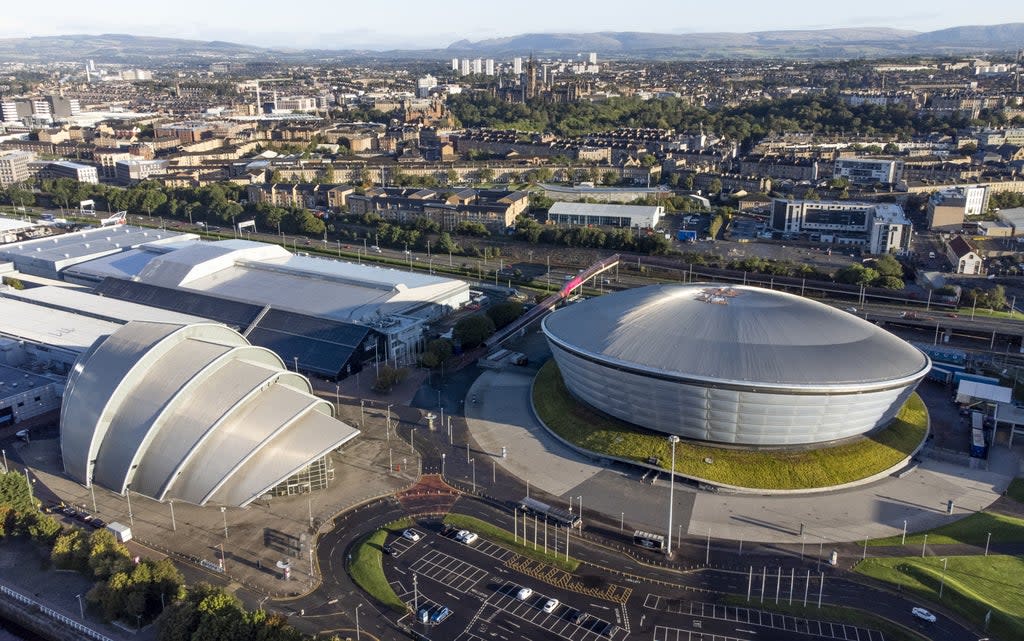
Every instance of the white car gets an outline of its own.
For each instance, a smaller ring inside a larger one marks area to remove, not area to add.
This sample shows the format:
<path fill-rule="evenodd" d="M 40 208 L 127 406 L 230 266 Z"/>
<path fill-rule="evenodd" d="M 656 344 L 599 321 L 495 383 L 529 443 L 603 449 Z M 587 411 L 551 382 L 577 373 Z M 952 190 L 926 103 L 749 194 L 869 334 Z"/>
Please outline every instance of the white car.
<path fill-rule="evenodd" d="M 936 616 L 926 609 L 919 607 L 914 607 L 911 612 L 913 616 L 933 624 L 937 620 Z"/>
<path fill-rule="evenodd" d="M 419 533 L 414 530 L 410 529 L 403 530 L 402 536 L 405 538 L 415 542 L 420 540 L 421 537 Z"/>
<path fill-rule="evenodd" d="M 456 539 L 461 542 L 465 544 L 470 544 L 474 542 L 479 538 L 477 534 L 473 532 L 466 530 L 460 530 L 456 535 Z"/>
<path fill-rule="evenodd" d="M 552 613 L 558 607 L 560 603 L 558 599 L 550 599 L 545 602 L 542 608 L 545 613 Z"/>
<path fill-rule="evenodd" d="M 526 587 L 524 587 L 519 589 L 516 595 L 516 598 L 521 601 L 524 601 L 529 598 L 533 593 L 533 589 Z"/>

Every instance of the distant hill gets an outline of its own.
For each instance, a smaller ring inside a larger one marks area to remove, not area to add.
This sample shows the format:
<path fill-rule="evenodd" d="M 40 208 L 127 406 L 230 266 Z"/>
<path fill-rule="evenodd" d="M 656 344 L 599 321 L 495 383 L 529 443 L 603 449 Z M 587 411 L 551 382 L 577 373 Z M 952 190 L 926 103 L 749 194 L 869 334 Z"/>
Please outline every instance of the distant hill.
<path fill-rule="evenodd" d="M 810 59 L 888 56 L 906 54 L 961 54 L 1016 50 L 1024 45 L 1024 23 L 986 26 L 964 26 L 924 33 L 886 28 L 861 28 L 733 33 L 726 32 L 673 34 L 638 32 L 561 33 L 534 33 L 476 41 L 460 40 L 440 49 L 375 51 L 369 50 L 277 49 L 234 43 L 118 34 L 54 36 L 0 39 L 0 61 L 43 62 L 93 59 L 98 62 L 142 65 L 173 61 L 211 62 L 215 60 L 301 62 L 375 58 L 382 59 L 441 59 L 454 56 L 507 57 L 514 55 L 566 56 L 595 51 L 601 56 L 661 59 L 752 58 L 768 57 Z"/>

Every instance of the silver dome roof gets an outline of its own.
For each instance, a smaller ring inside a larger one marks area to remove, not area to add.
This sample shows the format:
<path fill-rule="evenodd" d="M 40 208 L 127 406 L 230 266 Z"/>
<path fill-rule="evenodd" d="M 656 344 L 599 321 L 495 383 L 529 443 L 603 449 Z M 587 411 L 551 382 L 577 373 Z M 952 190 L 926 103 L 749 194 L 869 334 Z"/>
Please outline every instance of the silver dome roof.
<path fill-rule="evenodd" d="M 922 376 L 930 361 L 922 352 L 901 339 L 850 313 L 796 295 L 754 287 L 706 283 L 685 285 L 657 285 L 623 291 L 583 301 L 558 310 L 543 320 L 544 331 L 552 342 L 579 355 L 617 367 L 645 371 L 655 375 L 722 384 L 819 389 L 893 383 Z"/>

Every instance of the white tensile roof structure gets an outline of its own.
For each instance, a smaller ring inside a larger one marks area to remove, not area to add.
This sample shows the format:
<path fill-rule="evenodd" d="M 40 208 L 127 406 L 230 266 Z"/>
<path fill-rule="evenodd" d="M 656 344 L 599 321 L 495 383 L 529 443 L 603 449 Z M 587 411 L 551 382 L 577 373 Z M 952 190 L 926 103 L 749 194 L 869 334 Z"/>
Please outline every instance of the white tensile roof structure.
<path fill-rule="evenodd" d="M 66 474 L 88 487 L 93 482 L 120 493 L 130 490 L 161 501 L 171 499 L 202 505 L 244 506 L 359 434 L 358 430 L 335 419 L 332 404 L 313 395 L 308 379 L 288 370 L 278 356 L 268 350 L 250 345 L 244 337 L 225 326 L 212 323 L 186 324 L 134 321 L 97 340 L 78 360 L 68 380 L 61 415 L 61 453 Z"/>

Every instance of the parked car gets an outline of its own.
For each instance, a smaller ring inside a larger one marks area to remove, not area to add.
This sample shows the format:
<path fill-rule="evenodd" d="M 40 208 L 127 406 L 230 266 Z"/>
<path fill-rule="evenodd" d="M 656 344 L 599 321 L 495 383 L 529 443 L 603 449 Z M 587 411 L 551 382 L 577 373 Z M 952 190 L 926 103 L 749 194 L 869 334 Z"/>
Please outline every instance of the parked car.
<path fill-rule="evenodd" d="M 533 593 L 533 589 L 526 587 L 524 587 L 519 589 L 516 595 L 516 598 L 521 601 L 524 601 L 529 598 Z"/>
<path fill-rule="evenodd" d="M 394 550 L 392 546 L 386 544 L 382 546 L 382 551 L 389 556 L 394 554 Z"/>
<path fill-rule="evenodd" d="M 546 613 L 551 613 L 555 611 L 558 607 L 560 603 L 558 599 L 553 598 L 548 600 L 543 604 L 542 610 Z"/>
<path fill-rule="evenodd" d="M 430 622 L 434 624 L 438 624 L 442 622 L 452 615 L 452 611 L 447 607 L 442 607 L 442 608 L 433 613 L 430 617 Z"/>
<path fill-rule="evenodd" d="M 402 534 L 403 537 L 414 542 L 419 541 L 421 537 L 419 533 L 412 529 L 405 529 Z"/>
<path fill-rule="evenodd" d="M 926 609 L 921 607 L 914 607 L 911 611 L 912 615 L 917 618 L 921 619 L 930 623 L 936 622 L 937 618 L 935 615 Z"/>
<path fill-rule="evenodd" d="M 456 534 L 455 538 L 459 541 L 465 544 L 470 544 L 474 542 L 479 538 L 477 534 L 473 532 L 466 530 L 461 530 Z"/>

